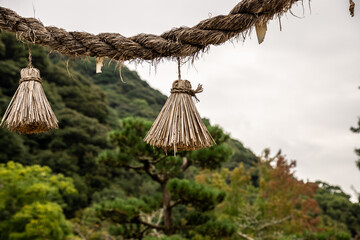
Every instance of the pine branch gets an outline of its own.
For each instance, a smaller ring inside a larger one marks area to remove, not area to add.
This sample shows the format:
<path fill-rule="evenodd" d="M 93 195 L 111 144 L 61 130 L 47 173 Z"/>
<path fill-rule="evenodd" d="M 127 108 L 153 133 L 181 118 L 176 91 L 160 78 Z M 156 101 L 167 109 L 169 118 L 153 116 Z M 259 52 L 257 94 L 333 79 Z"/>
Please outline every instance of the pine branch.
<path fill-rule="evenodd" d="M 165 156 L 163 157 L 153 161 L 149 161 L 151 165 L 152 164 L 155 165 L 156 164 L 167 158 L 169 156 Z"/>
<path fill-rule="evenodd" d="M 151 168 L 152 169 L 156 168 L 147 160 L 140 160 L 143 164 L 142 170 L 143 170 L 155 181 L 156 181 L 161 184 L 165 182 L 165 178 L 160 176 L 158 173 L 155 173 L 151 172 Z"/>
<path fill-rule="evenodd" d="M 139 239 L 143 239 L 144 235 L 146 232 L 147 231 L 152 228 L 150 226 L 146 226 L 145 229 L 140 232 L 140 234 Z"/>
<path fill-rule="evenodd" d="M 138 222 L 142 224 L 151 228 L 162 230 L 165 228 L 162 226 L 157 225 L 152 223 L 149 223 L 140 219 L 138 219 Z"/>
<path fill-rule="evenodd" d="M 120 165 L 126 168 L 135 170 L 137 172 L 144 171 L 155 181 L 162 183 L 164 182 L 164 178 L 163 178 L 158 174 L 151 171 L 151 169 L 155 169 L 155 168 L 152 163 L 154 162 L 157 163 L 161 161 L 167 157 L 166 155 L 165 157 L 158 159 L 152 162 L 148 161 L 149 158 L 142 157 L 144 158 L 139 158 L 139 161 L 143 163 L 143 165 L 141 166 L 135 166 L 124 164 Z"/>
<path fill-rule="evenodd" d="M 143 166 L 133 166 L 125 164 L 120 165 L 122 166 L 129 169 L 138 170 L 142 170 L 143 168 Z"/>
<path fill-rule="evenodd" d="M 170 206 L 170 208 L 172 208 L 182 203 L 184 201 L 180 200 L 176 200 L 178 201 L 174 201 Z"/>
<path fill-rule="evenodd" d="M 247 240 L 255 240 L 255 239 L 243 233 L 239 232 L 238 231 L 238 235 L 246 239 Z"/>
<path fill-rule="evenodd" d="M 145 221 L 141 219 L 139 215 L 135 215 L 131 220 L 123 222 L 121 223 L 139 223 L 144 225 L 150 228 L 159 229 L 159 230 L 163 230 L 164 228 L 165 227 L 161 226 L 151 223 Z M 119 210 L 117 209 L 110 209 L 107 214 L 103 215 L 105 216 L 109 216 L 110 218 L 115 214 L 125 215 L 128 213 Z"/>

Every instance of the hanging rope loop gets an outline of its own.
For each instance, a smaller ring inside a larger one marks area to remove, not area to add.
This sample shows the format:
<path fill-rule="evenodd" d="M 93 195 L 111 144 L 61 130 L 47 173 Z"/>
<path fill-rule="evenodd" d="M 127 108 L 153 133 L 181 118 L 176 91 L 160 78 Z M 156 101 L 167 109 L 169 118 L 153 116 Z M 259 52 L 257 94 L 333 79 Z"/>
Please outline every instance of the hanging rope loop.
<path fill-rule="evenodd" d="M 27 67 L 30 68 L 34 67 L 32 65 L 32 58 L 31 45 L 32 44 L 28 43 L 29 56 L 28 57 L 29 62 Z"/>

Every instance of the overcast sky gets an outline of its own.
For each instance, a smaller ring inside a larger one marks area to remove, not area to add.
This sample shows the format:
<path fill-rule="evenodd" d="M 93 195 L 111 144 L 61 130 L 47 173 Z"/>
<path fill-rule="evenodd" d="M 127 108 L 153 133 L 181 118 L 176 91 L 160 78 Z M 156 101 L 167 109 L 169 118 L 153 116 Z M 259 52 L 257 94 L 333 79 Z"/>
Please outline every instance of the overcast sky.
<path fill-rule="evenodd" d="M 351 18 L 348 11 L 349 0 L 311 0 L 311 14 L 307 0 L 303 0 L 305 13 L 301 4 L 293 8 L 293 13 L 301 18 L 295 17 L 289 13 L 281 19 L 282 31 L 280 31 L 278 20 L 269 21 L 267 34 L 264 43 L 258 46 L 255 32 L 244 42 L 234 42 L 211 48 L 209 53 L 205 54 L 192 66 L 187 65 L 182 68 L 182 77 L 191 81 L 194 88 L 199 83 L 203 84 L 205 91 L 198 96 L 201 102 L 197 106 L 201 115 L 210 119 L 213 124 L 218 124 L 258 155 L 266 147 L 271 148 L 274 154 L 279 148 L 288 158 L 297 160 L 296 175 L 301 179 L 314 181 L 320 180 L 341 186 L 347 193 L 352 194 L 351 185 L 360 190 L 360 172 L 355 165 L 356 156 L 354 152 L 354 147 L 360 147 L 360 136 L 350 132 L 350 126 L 355 126 L 360 115 L 360 92 L 357 88 L 360 84 L 360 3 L 356 0 L 355 17 Z M 10 8 L 23 16 L 39 18 L 45 25 L 53 25 L 71 31 L 84 31 L 96 34 L 103 32 L 117 32 L 125 36 L 132 36 L 142 32 L 159 34 L 174 27 L 193 26 L 203 19 L 220 14 L 227 14 L 239 0 L 134 0 L 130 1 L 112 0 L 64 0 L 60 1 L 44 0 L 0 0 L 1 6 Z M 127 64 L 129 68 L 137 70 L 140 76 L 153 87 L 168 95 L 173 80 L 177 78 L 177 63 L 164 61 L 157 66 L 156 70 L 147 63 L 139 65 Z"/>

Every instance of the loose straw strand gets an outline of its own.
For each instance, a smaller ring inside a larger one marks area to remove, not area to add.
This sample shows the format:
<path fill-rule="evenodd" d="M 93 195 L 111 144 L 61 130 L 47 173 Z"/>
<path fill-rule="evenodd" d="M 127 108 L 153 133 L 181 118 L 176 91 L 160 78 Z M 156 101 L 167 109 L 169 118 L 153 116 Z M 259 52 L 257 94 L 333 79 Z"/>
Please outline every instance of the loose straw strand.
<path fill-rule="evenodd" d="M 180 57 L 177 57 L 178 67 L 178 80 L 181 80 L 181 64 Z"/>

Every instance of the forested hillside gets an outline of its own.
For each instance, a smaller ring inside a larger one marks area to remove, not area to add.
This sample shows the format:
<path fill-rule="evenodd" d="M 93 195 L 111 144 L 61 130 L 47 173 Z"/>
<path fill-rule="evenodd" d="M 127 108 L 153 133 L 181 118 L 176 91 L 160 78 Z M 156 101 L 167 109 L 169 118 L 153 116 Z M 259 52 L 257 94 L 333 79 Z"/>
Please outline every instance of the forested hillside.
<path fill-rule="evenodd" d="M 33 65 L 40 70 L 46 95 L 59 121 L 59 130 L 37 135 L 20 135 L 10 132 L 5 128 L 0 128 L 0 239 L 38 239 L 92 239 L 193 239 L 197 240 L 224 239 L 358 239 L 360 235 L 360 204 L 349 201 L 350 197 L 339 188 L 322 182 L 312 183 L 297 180 L 293 174 L 295 162 L 287 160 L 280 154 L 271 157 L 268 149 L 259 158 L 238 140 L 232 139 L 220 126 L 212 126 L 209 120 L 203 119 L 218 144 L 210 148 L 187 153 L 181 152 L 175 157 L 165 155 L 163 151 L 154 149 L 143 142 L 143 138 L 166 100 L 166 96 L 153 89 L 134 72 L 123 66 L 121 70 L 122 82 L 118 66 L 114 62 L 106 63 L 101 74 L 95 74 L 95 58 L 71 59 L 38 46 L 32 46 Z M 15 35 L 2 32 L 0 38 L 0 117 L 4 114 L 7 106 L 18 85 L 21 69 L 27 65 L 27 45 L 16 39 Z"/>
<path fill-rule="evenodd" d="M 97 164 L 96 159 L 100 151 L 108 147 L 106 136 L 111 129 L 118 127 L 120 118 L 131 116 L 138 116 L 153 120 L 167 98 L 159 92 L 149 87 L 147 83 L 139 78 L 136 73 L 124 68 L 122 70 L 122 76 L 126 83 L 122 83 L 116 69 L 115 64 L 105 66 L 103 74 L 95 76 L 94 69 L 95 64 L 92 59 L 68 60 L 56 54 L 49 54 L 44 48 L 33 46 L 32 51 L 34 65 L 40 70 L 43 80 L 43 87 L 50 103 L 59 121 L 60 130 L 43 134 L 23 136 L 12 133 L 3 128 L 0 129 L 1 134 L 0 145 L 1 150 L 0 157 L 0 162 L 6 162 L 12 160 L 28 165 L 38 164 L 49 166 L 54 172 L 63 174 L 72 177 L 79 192 L 78 199 L 74 200 L 69 213 L 78 208 L 87 206 L 93 193 L 105 187 L 109 181 L 105 167 Z M 1 33 L 0 44 L 0 74 L 1 78 L 0 87 L 0 112 L 3 114 L 18 85 L 21 68 L 26 67 L 28 51 L 26 45 L 17 40 L 13 34 Z M 75 70 L 82 67 L 82 72 Z"/>

